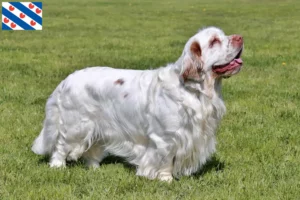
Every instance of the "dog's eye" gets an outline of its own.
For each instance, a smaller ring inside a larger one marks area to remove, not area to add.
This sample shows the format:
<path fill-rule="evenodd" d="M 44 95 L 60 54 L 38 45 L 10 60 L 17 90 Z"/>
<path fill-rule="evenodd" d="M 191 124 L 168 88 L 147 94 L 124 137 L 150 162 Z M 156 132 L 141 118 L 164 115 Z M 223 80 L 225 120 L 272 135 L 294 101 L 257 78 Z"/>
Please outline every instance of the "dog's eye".
<path fill-rule="evenodd" d="M 210 47 L 212 47 L 216 44 L 221 44 L 221 42 L 219 38 L 215 37 L 210 41 Z"/>

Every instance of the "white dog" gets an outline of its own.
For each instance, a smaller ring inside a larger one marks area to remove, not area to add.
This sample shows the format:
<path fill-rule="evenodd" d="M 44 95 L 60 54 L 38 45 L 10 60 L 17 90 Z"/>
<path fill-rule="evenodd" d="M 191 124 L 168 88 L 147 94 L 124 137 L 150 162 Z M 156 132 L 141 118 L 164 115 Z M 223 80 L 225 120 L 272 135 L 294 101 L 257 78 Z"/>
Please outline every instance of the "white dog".
<path fill-rule="evenodd" d="M 137 166 L 137 175 L 153 179 L 157 178 L 161 180 L 171 181 L 173 176 L 190 175 L 200 169 L 215 150 L 215 133 L 219 122 L 225 112 L 225 107 L 221 94 L 221 82 L 223 77 L 228 77 L 239 72 L 242 65 L 241 55 L 243 47 L 243 38 L 238 35 L 225 36 L 222 30 L 214 27 L 210 27 L 200 31 L 188 40 L 181 56 L 176 63 L 153 70 L 135 70 L 115 69 L 107 67 L 93 67 L 74 72 L 59 84 L 48 100 L 46 106 L 46 117 L 42 131 L 33 144 L 32 150 L 37 154 L 42 155 L 47 154 L 51 156 L 50 167 L 64 167 L 67 160 L 76 160 L 82 156 L 89 166 L 98 167 L 102 160 L 108 153 L 125 158 L 130 163 Z"/>

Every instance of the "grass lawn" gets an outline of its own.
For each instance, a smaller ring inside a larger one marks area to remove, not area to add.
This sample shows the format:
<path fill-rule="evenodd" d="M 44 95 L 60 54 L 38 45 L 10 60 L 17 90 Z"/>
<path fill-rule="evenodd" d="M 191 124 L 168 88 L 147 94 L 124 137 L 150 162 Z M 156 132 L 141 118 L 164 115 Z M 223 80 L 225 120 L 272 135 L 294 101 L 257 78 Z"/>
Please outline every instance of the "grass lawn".
<path fill-rule="evenodd" d="M 300 1 L 296 0 L 183 0 L 127 0 L 43 0 L 43 31 L 0 31 L 0 199 L 169 199 L 300 199 L 300 46 L 299 42 L 300 22 Z M 244 66 L 240 74 L 223 82 L 223 93 L 228 111 L 219 129 L 217 138 L 218 142 L 217 151 L 212 160 L 198 173 L 191 177 L 184 177 L 170 184 L 149 180 L 135 176 L 135 170 L 115 158 L 107 159 L 98 170 L 89 170 L 80 162 L 69 164 L 68 168 L 62 170 L 50 169 L 45 158 L 36 155 L 30 150 L 32 142 L 41 130 L 46 99 L 61 80 L 74 71 L 89 66 L 104 65 L 121 68 L 145 69 L 158 67 L 174 61 L 179 57 L 186 41 L 200 28 L 211 25 L 220 27 L 228 34 L 238 33 L 244 35 L 245 49 L 243 56 Z"/>

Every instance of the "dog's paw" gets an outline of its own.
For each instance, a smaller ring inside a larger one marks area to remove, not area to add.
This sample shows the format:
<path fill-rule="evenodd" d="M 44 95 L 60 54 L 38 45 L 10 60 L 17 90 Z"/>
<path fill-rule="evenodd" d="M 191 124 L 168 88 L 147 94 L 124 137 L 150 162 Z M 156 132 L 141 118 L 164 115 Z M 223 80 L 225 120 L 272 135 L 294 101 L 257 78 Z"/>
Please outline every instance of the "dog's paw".
<path fill-rule="evenodd" d="M 62 168 L 66 167 L 66 162 L 64 161 L 56 160 L 52 160 L 49 164 L 51 168 Z"/>
<path fill-rule="evenodd" d="M 99 168 L 100 164 L 99 166 L 99 162 L 90 160 L 86 162 L 86 166 L 89 168 L 95 169 Z"/>
<path fill-rule="evenodd" d="M 170 174 L 162 174 L 157 178 L 160 180 L 166 182 L 171 183 L 173 179 L 173 176 Z"/>

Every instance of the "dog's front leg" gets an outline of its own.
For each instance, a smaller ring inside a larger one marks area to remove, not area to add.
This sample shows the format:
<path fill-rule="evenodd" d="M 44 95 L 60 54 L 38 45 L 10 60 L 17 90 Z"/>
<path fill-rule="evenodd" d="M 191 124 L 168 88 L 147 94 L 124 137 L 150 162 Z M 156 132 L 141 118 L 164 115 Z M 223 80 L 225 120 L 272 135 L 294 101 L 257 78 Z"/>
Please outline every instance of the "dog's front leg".
<path fill-rule="evenodd" d="M 139 176 L 143 176 L 150 179 L 156 179 L 156 178 L 162 181 L 172 182 L 173 178 L 172 174 L 173 166 L 173 159 L 167 157 L 163 158 L 158 152 L 150 152 L 148 151 L 153 151 L 148 149 L 147 150 L 147 151 L 143 157 L 138 167 L 137 172 L 136 174 Z"/>
<path fill-rule="evenodd" d="M 138 165 L 137 174 L 139 176 L 144 176 L 150 179 L 154 179 L 156 178 L 162 181 L 172 182 L 173 178 L 172 174 L 173 168 L 173 159 L 175 155 L 173 151 L 173 143 L 167 140 L 155 134 L 151 134 L 149 138 L 150 138 L 149 146 L 146 150 L 144 155 L 142 156 Z"/>

